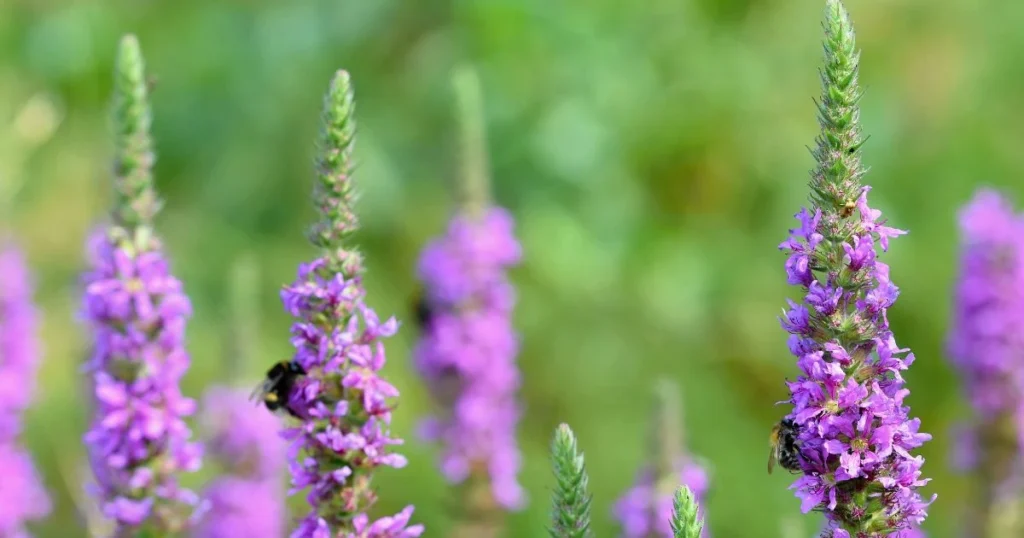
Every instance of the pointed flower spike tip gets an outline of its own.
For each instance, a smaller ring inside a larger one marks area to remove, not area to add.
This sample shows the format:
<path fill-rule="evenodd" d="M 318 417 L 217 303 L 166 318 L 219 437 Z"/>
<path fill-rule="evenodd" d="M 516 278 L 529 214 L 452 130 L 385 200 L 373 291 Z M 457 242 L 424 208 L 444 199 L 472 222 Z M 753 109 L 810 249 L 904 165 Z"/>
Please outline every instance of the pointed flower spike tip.
<path fill-rule="evenodd" d="M 115 153 L 114 167 L 115 181 L 114 222 L 129 230 L 150 226 L 161 205 L 155 190 L 152 172 L 155 157 L 151 135 L 151 112 L 143 57 L 139 43 L 134 35 L 127 35 L 120 41 L 115 68 L 113 114 Z"/>
<path fill-rule="evenodd" d="M 349 73 L 340 69 L 335 75 L 324 98 L 319 139 L 317 144 L 316 177 L 313 199 L 320 220 L 310 229 L 309 238 L 313 244 L 327 251 L 340 262 L 342 258 L 359 258 L 354 252 L 343 252 L 346 240 L 359 229 L 359 221 L 355 211 L 356 196 L 353 183 L 354 160 L 353 156 L 356 134 L 354 91 Z M 361 262 L 358 266 L 348 267 L 348 271 L 361 270 Z"/>
<path fill-rule="evenodd" d="M 674 538 L 700 538 L 703 531 L 704 523 L 698 512 L 698 505 L 693 493 L 687 486 L 681 486 L 676 491 L 673 500 L 673 507 L 671 525 Z"/>
<path fill-rule="evenodd" d="M 553 495 L 552 518 L 552 525 L 549 529 L 549 533 L 552 538 L 587 538 L 592 536 L 590 528 L 590 507 L 592 499 L 588 491 L 588 479 L 583 454 L 578 451 L 576 437 L 568 425 L 563 423 L 557 428 L 552 445 L 552 459 L 556 485 Z"/>

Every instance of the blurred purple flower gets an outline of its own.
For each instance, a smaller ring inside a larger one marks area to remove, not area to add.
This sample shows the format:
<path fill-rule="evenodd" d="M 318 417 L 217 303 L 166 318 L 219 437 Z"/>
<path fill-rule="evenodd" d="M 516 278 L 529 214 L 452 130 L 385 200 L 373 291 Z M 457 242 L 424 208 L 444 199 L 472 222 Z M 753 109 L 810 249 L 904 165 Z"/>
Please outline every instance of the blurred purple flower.
<path fill-rule="evenodd" d="M 195 402 L 183 396 L 178 384 L 191 362 L 185 347 L 185 328 L 192 309 L 179 281 L 170 272 L 161 243 L 153 230 L 153 219 L 160 206 L 152 176 L 153 153 L 149 130 L 151 120 L 143 58 L 137 38 L 128 34 L 120 41 L 114 76 L 115 177 L 113 183 L 115 198 L 108 225 L 89 236 L 86 255 L 90 266 L 83 276 L 82 315 L 92 335 L 92 356 L 85 368 L 93 380 L 94 418 L 84 438 L 96 484 L 89 488 L 99 501 L 102 514 L 115 522 L 117 536 L 145 534 L 160 536 L 184 531 L 201 513 L 199 499 L 193 492 L 178 486 L 178 473 L 200 468 L 202 450 L 190 440 L 191 432 L 183 419 L 194 412 Z"/>
<path fill-rule="evenodd" d="M 1024 219 L 1014 213 L 1010 204 L 994 191 L 981 190 L 961 213 L 962 249 L 959 280 L 955 292 L 955 308 L 948 348 L 953 362 L 962 375 L 965 387 L 975 410 L 981 420 L 991 420 L 1002 414 L 1016 415 L 1022 407 L 1021 381 L 1024 370 Z"/>
<path fill-rule="evenodd" d="M 32 301 L 32 284 L 28 267 L 21 252 L 13 242 L 0 238 L 0 441 L 13 439 L 20 431 L 21 414 L 29 405 L 34 395 L 36 375 L 41 356 L 38 338 L 38 313 Z"/>
<path fill-rule="evenodd" d="M 297 281 L 280 291 L 285 310 L 296 319 L 291 329 L 294 358 L 307 372 L 296 384 L 287 401 L 287 409 L 299 417 L 299 424 L 282 432 L 289 441 L 288 456 L 293 493 L 305 489 L 312 509 L 292 533 L 291 538 L 400 538 L 420 536 L 423 525 L 406 526 L 413 509 L 411 505 L 397 515 L 370 522 L 367 513 L 377 498 L 372 486 L 372 473 L 380 466 L 399 468 L 407 463 L 403 456 L 392 453 L 390 447 L 403 442 L 389 433 L 392 407 L 387 401 L 399 395 L 397 389 L 378 375 L 385 362 L 384 338 L 394 335 L 399 325 L 393 317 L 381 323 L 375 312 L 364 303 L 365 293 L 362 281 L 363 266 L 360 254 L 343 243 L 358 228 L 351 177 L 351 151 L 355 136 L 354 103 L 349 74 L 338 71 L 325 98 L 314 197 L 320 220 L 311 230 L 310 240 L 322 249 L 323 256 L 299 267 Z"/>
<path fill-rule="evenodd" d="M 41 356 L 38 339 L 38 315 L 32 300 L 32 284 L 28 267 L 22 254 L 12 241 L 0 238 L 0 537 L 29 537 L 23 526 L 26 521 L 40 519 L 50 513 L 51 505 L 29 454 L 17 446 L 21 425 L 22 413 L 28 406 L 33 397 L 36 374 Z"/>
<path fill-rule="evenodd" d="M 1008 201 L 994 191 L 983 188 L 960 213 L 961 251 L 959 278 L 954 293 L 954 312 L 948 342 L 948 351 L 973 408 L 974 416 L 970 422 L 960 426 L 954 447 L 957 467 L 973 472 L 981 492 L 970 518 L 969 534 L 988 534 L 987 528 L 1003 502 L 1011 502 L 1021 494 L 1024 438 L 1024 293 L 1024 217 L 1016 214 Z"/>
<path fill-rule="evenodd" d="M 27 452 L 16 447 L 10 442 L 0 442 L 0 516 L 0 536 L 7 538 L 26 538 L 30 536 L 22 526 L 26 521 L 41 519 L 51 512 L 51 502 L 41 483 L 30 456 Z"/>
<path fill-rule="evenodd" d="M 205 497 L 210 503 L 209 510 L 195 533 L 197 538 L 230 538 L 242 536 L 249 538 L 279 538 L 284 534 L 285 510 L 282 483 L 285 468 L 286 444 L 279 436 L 280 422 L 275 416 L 253 405 L 245 392 L 224 387 L 215 387 L 208 390 L 203 400 L 205 430 L 211 433 L 207 443 L 207 451 L 221 466 L 227 474 L 216 477 L 206 490 Z"/>
<path fill-rule="evenodd" d="M 689 487 L 698 503 L 698 517 L 705 522 L 703 502 L 709 483 L 706 470 L 688 457 L 678 459 L 678 475 L 666 480 L 656 481 L 651 467 L 641 470 L 634 486 L 616 502 L 613 508 L 613 515 L 621 524 L 623 538 L 646 538 L 654 536 L 673 538 L 671 523 L 673 512 L 673 490 L 681 485 Z M 701 538 L 708 538 L 710 533 L 706 524 L 701 533 Z M 663 481 L 665 487 L 659 487 Z"/>
<path fill-rule="evenodd" d="M 420 429 L 428 440 L 441 442 L 443 448 L 440 464 L 443 474 L 451 483 L 461 483 L 471 475 L 479 473 L 488 480 L 494 500 L 505 509 L 517 509 L 524 505 L 524 493 L 517 480 L 521 459 L 515 437 L 515 429 L 520 413 L 515 396 L 521 379 L 515 362 L 519 344 L 511 322 L 515 293 L 505 274 L 508 268 L 519 262 L 522 250 L 513 233 L 513 219 L 505 209 L 492 207 L 477 219 L 464 213 L 454 216 L 446 234 L 426 247 L 419 263 L 419 278 L 423 281 L 429 315 L 414 354 L 417 368 L 444 409 L 441 416 L 428 418 Z"/>
<path fill-rule="evenodd" d="M 86 273 L 83 312 L 94 337 L 93 355 L 87 367 L 94 379 L 95 417 L 85 437 L 104 515 L 116 521 L 120 531 L 152 526 L 167 532 L 185 527 L 198 500 L 194 493 L 178 486 L 176 473 L 199 469 L 201 448 L 189 441 L 191 433 L 183 418 L 194 413 L 195 403 L 180 393 L 179 382 L 191 362 L 184 346 L 184 329 L 192 308 L 179 283 L 170 273 L 158 240 L 149 234 L 136 234 L 133 241 L 121 227 L 91 236 L 89 253 L 92 269 Z"/>

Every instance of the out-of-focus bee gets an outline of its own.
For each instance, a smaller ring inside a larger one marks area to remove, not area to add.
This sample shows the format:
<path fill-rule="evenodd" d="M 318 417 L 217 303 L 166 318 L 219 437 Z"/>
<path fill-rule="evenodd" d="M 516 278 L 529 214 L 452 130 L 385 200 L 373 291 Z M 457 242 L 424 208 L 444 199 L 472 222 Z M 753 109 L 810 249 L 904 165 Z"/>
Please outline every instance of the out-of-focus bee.
<path fill-rule="evenodd" d="M 797 434 L 796 425 L 791 419 L 785 418 L 773 427 L 770 437 L 770 453 L 768 463 L 768 473 L 771 474 L 776 464 L 792 473 L 800 472 L 801 468 L 798 456 Z"/>
<path fill-rule="evenodd" d="M 426 328 L 430 323 L 433 316 L 433 310 L 426 296 L 426 293 L 421 291 L 417 296 L 414 307 L 417 324 L 422 329 Z"/>
<path fill-rule="evenodd" d="M 268 410 L 275 412 L 282 408 L 290 415 L 298 417 L 296 413 L 288 407 L 288 401 L 295 384 L 299 377 L 306 375 L 305 369 L 297 362 L 293 360 L 276 362 L 267 372 L 265 380 L 252 391 L 250 399 L 264 404 Z"/>

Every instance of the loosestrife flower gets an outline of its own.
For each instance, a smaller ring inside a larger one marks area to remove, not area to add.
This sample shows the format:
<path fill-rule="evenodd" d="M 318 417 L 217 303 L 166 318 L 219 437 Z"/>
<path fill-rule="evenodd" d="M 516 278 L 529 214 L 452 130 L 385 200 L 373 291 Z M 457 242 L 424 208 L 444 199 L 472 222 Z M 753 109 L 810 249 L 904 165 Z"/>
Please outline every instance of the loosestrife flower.
<path fill-rule="evenodd" d="M 889 534 L 887 538 L 927 538 L 927 535 L 917 527 L 911 527 L 911 528 L 899 531 Z M 835 528 L 827 521 L 822 531 L 825 537 L 828 538 L 834 535 Z"/>
<path fill-rule="evenodd" d="M 828 0 L 826 12 L 825 68 L 822 74 L 823 96 L 818 108 L 821 131 L 814 154 L 819 166 L 811 175 L 812 207 L 796 214 L 799 225 L 779 248 L 790 254 L 785 265 L 789 283 L 799 287 L 806 293 L 802 302 L 790 301 L 780 324 L 790 333 L 789 346 L 801 371 L 796 381 L 788 382 L 793 408 L 788 417 L 797 423 L 802 475 L 793 485 L 805 511 L 824 511 L 831 528 L 823 535 L 835 537 L 880 537 L 915 526 L 925 519 L 927 504 L 917 490 L 929 481 L 921 477 L 923 458 L 910 453 L 932 437 L 919 431 L 920 420 L 909 416 L 902 373 L 913 361 L 914 355 L 897 345 L 885 314 L 899 294 L 890 278 L 889 267 L 878 259 L 877 245 L 887 251 L 890 239 L 906 233 L 885 225 L 879 211 L 868 206 L 868 188 L 859 182 L 865 172 L 860 163 L 861 135 L 859 125 L 857 70 L 859 58 L 849 17 L 839 0 Z"/>
<path fill-rule="evenodd" d="M 482 167 L 465 167 L 462 179 L 464 198 L 445 235 L 427 245 L 419 262 L 419 276 L 426 292 L 422 300 L 428 315 L 423 321 L 423 333 L 415 352 L 416 367 L 443 408 L 443 415 L 426 420 L 421 427 L 426 439 L 442 442 L 441 470 L 450 483 L 472 482 L 482 486 L 484 495 L 466 494 L 471 498 L 490 498 L 504 509 L 518 509 L 524 504 L 524 493 L 517 480 L 521 459 L 514 435 L 520 412 L 515 397 L 521 378 L 515 362 L 519 346 L 511 318 L 515 297 L 505 271 L 520 261 L 521 248 L 513 233 L 513 219 L 507 211 L 486 202 L 486 184 L 474 189 L 476 183 L 486 183 L 487 173 Z M 477 149 L 467 152 L 466 159 L 482 163 L 482 124 L 478 132 L 465 136 L 464 145 Z M 462 70 L 460 82 L 472 85 L 462 91 L 463 102 L 479 95 L 472 72 Z M 480 114 L 475 108 L 464 113 L 463 122 L 475 125 Z M 487 506 L 462 506 L 469 512 L 489 511 Z"/>
<path fill-rule="evenodd" d="M 277 435 L 281 425 L 275 416 L 253 405 L 245 391 L 224 387 L 214 387 L 207 392 L 202 401 L 206 428 L 212 434 L 207 443 L 208 453 L 220 463 L 227 473 L 217 477 L 207 489 L 205 495 L 211 506 L 195 535 L 200 538 L 230 538 L 235 537 L 262 538 L 280 538 L 284 532 L 285 509 L 282 497 L 281 481 L 285 469 L 286 443 Z"/>
<path fill-rule="evenodd" d="M 399 392 L 378 374 L 386 361 L 382 339 L 394 335 L 398 326 L 394 317 L 381 322 L 373 310 L 366 305 L 362 281 L 363 263 L 360 254 L 342 243 L 358 228 L 351 175 L 354 134 L 354 103 L 348 73 L 338 71 L 325 98 L 314 200 L 322 219 L 309 233 L 313 244 L 322 249 L 322 256 L 299 268 L 297 281 L 281 290 L 285 310 L 297 319 L 292 328 L 292 343 L 296 350 L 294 358 L 308 373 L 291 393 L 287 408 L 302 419 L 297 426 L 284 430 L 289 443 L 289 463 L 294 491 L 308 488 L 307 499 L 312 509 L 292 534 L 293 538 L 365 537 L 398 538 L 419 536 L 424 531 L 421 525 L 407 526 L 414 507 L 409 506 L 396 515 L 370 522 L 367 512 L 377 499 L 371 481 L 373 471 L 380 466 L 400 468 L 406 464 L 405 458 L 390 451 L 389 447 L 403 442 L 389 433 L 392 406 L 387 402 Z"/>
<path fill-rule="evenodd" d="M 29 269 L 21 252 L 12 241 L 0 239 L 0 478 L 0 536 L 23 537 L 29 536 L 23 527 L 26 521 L 40 519 L 48 515 L 51 509 L 51 502 L 42 484 L 30 455 L 18 445 L 22 413 L 28 406 L 34 394 L 35 379 L 40 357 L 39 343 L 37 339 L 38 315 L 32 300 L 32 286 Z"/>
<path fill-rule="evenodd" d="M 948 346 L 948 352 L 963 381 L 975 415 L 963 432 L 961 444 L 970 447 L 968 466 L 975 475 L 976 499 L 969 523 L 972 535 L 989 536 L 991 527 L 998 526 L 999 513 L 1009 512 L 1006 503 L 1018 502 L 1021 492 L 1021 453 L 1024 418 L 1024 217 L 1015 214 L 1010 204 L 993 190 L 981 190 L 960 213 L 962 248 L 959 279 L 955 291 L 955 306 Z"/>
<path fill-rule="evenodd" d="M 159 206 L 150 172 L 153 160 L 149 130 L 150 117 L 141 52 L 134 36 L 121 40 L 115 79 L 115 120 L 117 149 L 115 190 L 117 198 L 110 226 L 91 237 L 88 247 L 91 268 L 84 276 L 83 312 L 94 338 L 93 355 L 87 366 L 94 383 L 95 417 L 85 439 L 97 483 L 94 489 L 104 515 L 116 523 L 118 537 L 146 533 L 155 537 L 180 532 L 196 515 L 197 495 L 178 486 L 176 474 L 200 467 L 200 448 L 189 440 L 191 433 L 183 419 L 194 411 L 194 402 L 180 394 L 179 381 L 191 363 L 184 347 L 184 334 L 191 307 L 179 281 L 171 274 L 160 243 L 151 225 Z"/>
<path fill-rule="evenodd" d="M 680 400 L 676 386 L 664 381 L 657 386 L 658 401 L 655 410 L 655 418 L 652 422 L 651 462 L 641 469 L 634 485 L 613 507 L 613 514 L 622 527 L 623 538 L 645 538 L 653 536 L 672 538 L 675 534 L 672 526 L 674 498 L 681 484 L 686 487 L 698 504 L 706 495 L 709 484 L 708 473 L 694 458 L 683 450 L 681 426 Z M 708 538 L 710 534 L 706 527 L 702 527 L 701 538 Z"/>

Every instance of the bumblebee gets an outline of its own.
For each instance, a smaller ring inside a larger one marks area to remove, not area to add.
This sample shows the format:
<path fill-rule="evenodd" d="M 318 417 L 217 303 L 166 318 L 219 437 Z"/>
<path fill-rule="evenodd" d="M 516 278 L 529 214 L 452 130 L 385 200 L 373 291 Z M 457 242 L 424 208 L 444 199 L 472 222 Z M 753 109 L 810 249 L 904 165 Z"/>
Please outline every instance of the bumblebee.
<path fill-rule="evenodd" d="M 415 318 L 419 327 L 422 329 L 427 327 L 430 323 L 433 317 L 433 310 L 424 292 L 420 292 L 415 300 L 414 308 L 415 312 Z"/>
<path fill-rule="evenodd" d="M 287 404 L 296 382 L 300 377 L 306 375 L 306 370 L 297 362 L 293 360 L 276 362 L 267 372 L 265 380 L 253 390 L 250 399 L 264 404 L 268 410 L 275 412 L 282 408 L 290 415 L 298 417 L 296 413 L 289 408 Z"/>
<path fill-rule="evenodd" d="M 797 473 L 801 471 L 800 461 L 798 456 L 797 429 L 796 425 L 791 419 L 785 418 L 773 427 L 770 437 L 770 451 L 767 469 L 770 475 L 776 464 L 792 473 Z"/>

